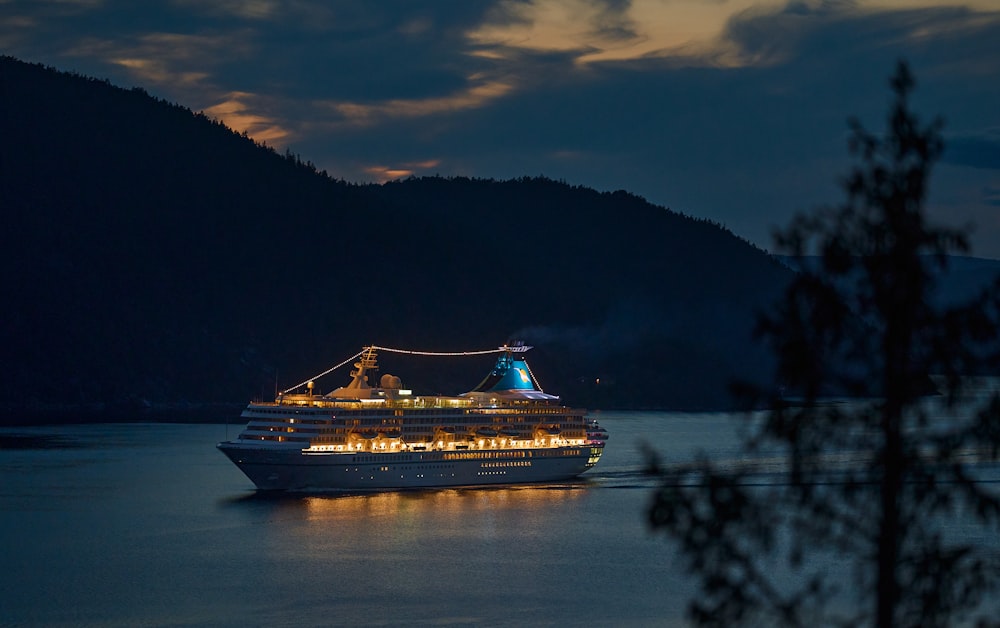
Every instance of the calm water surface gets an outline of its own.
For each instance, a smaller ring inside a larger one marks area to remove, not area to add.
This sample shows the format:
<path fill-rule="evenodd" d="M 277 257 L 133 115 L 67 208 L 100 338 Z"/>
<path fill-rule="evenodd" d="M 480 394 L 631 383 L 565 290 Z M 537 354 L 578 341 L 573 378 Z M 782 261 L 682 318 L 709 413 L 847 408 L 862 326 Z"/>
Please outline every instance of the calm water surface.
<path fill-rule="evenodd" d="M 611 435 L 603 460 L 579 482 L 529 487 L 440 490 L 333 496 L 263 497 L 213 445 L 236 434 L 240 426 L 151 424 L 95 425 L 0 430 L 9 448 L 0 449 L 0 552 L 0 626 L 110 626 L 549 625 L 668 626 L 682 624 L 685 601 L 692 590 L 677 567 L 671 545 L 645 528 L 644 510 L 654 483 L 643 474 L 642 441 L 652 445 L 670 460 L 689 460 L 696 449 L 705 449 L 716 461 L 736 458 L 733 418 L 724 414 L 635 413 L 595 413 Z"/>

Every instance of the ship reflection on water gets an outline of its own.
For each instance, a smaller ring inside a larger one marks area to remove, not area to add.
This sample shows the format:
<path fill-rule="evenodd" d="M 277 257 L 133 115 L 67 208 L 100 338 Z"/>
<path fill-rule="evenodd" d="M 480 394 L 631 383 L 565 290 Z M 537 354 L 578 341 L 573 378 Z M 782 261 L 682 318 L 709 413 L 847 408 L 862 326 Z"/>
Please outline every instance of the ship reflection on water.
<path fill-rule="evenodd" d="M 631 547 L 620 556 L 606 555 L 619 531 L 607 524 L 626 508 L 609 508 L 592 483 L 570 483 L 328 495 L 273 495 L 258 493 L 227 503 L 227 511 L 237 511 L 246 540 L 260 568 L 250 585 L 295 592 L 305 589 L 336 591 L 336 596 L 320 595 L 310 599 L 311 616 L 338 616 L 340 625 L 375 624 L 404 625 L 403 618 L 458 625 L 550 625 L 566 614 L 555 609 L 576 608 L 581 590 L 608 574 L 623 574 L 647 548 Z M 627 509 L 639 533 L 642 525 L 633 505 Z M 512 598 L 525 616 L 507 614 Z M 659 592 L 661 580 L 655 579 L 645 587 Z M 650 595 L 648 605 L 659 606 L 658 598 Z M 651 613 L 649 607 L 636 612 Z"/>
<path fill-rule="evenodd" d="M 442 489 L 353 493 L 303 494 L 256 492 L 241 497 L 225 500 L 224 504 L 242 509 L 251 517 L 262 517 L 258 521 L 280 523 L 285 526 L 297 523 L 294 533 L 309 536 L 313 534 L 329 535 L 333 529 L 340 538 L 353 531 L 368 538 L 366 544 L 370 544 L 372 534 L 384 525 L 398 533 L 401 524 L 441 530 L 460 522 L 463 531 L 474 527 L 486 532 L 502 512 L 505 519 L 524 522 L 535 520 L 568 504 L 585 499 L 590 482 L 581 480 L 576 482 L 500 487 L 470 487 Z"/>
<path fill-rule="evenodd" d="M 328 496 L 311 496 L 304 499 L 310 521 L 317 522 L 347 518 L 409 515 L 416 516 L 450 517 L 494 510 L 498 508 L 524 510 L 546 509 L 581 497 L 586 485 L 582 482 L 575 484 L 567 484 L 536 486 L 466 488 L 423 491 L 397 491 L 334 497 Z"/>

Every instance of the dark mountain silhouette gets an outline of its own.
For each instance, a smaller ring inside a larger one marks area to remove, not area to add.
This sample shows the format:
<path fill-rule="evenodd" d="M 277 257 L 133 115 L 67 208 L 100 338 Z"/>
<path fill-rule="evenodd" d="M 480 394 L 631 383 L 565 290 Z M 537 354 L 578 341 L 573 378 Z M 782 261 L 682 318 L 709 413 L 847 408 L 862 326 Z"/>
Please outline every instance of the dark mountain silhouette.
<path fill-rule="evenodd" d="M 718 225 L 677 214 L 624 192 L 604 193 L 542 178 L 503 181 L 432 177 L 375 185 L 355 185 L 333 179 L 296 156 L 277 152 L 188 109 L 101 81 L 3 57 L 0 61 L 0 198 L 5 224 L 0 234 L 4 304 L 0 397 L 7 422 L 61 410 L 72 418 L 141 405 L 246 401 L 250 397 L 267 397 L 353 354 L 367 343 L 443 351 L 490 347 L 515 338 L 536 346 L 528 358 L 543 386 L 571 403 L 594 408 L 719 408 L 729 405 L 727 386 L 731 377 L 762 377 L 770 371 L 766 350 L 750 339 L 755 312 L 773 301 L 791 271 Z M 429 361 L 384 354 L 381 365 L 413 388 L 456 394 L 473 387 L 491 366 L 491 357 Z M 347 377 L 342 371 L 320 387 L 328 391 Z"/>

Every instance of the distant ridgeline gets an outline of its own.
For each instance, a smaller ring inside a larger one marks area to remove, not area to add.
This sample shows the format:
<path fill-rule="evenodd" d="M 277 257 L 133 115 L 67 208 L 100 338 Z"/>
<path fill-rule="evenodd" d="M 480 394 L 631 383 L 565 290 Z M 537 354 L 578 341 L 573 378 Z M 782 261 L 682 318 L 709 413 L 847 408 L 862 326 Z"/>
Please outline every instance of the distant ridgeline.
<path fill-rule="evenodd" d="M 291 154 L 282 155 L 185 108 L 101 81 L 3 57 L 0 62 L 0 198 L 6 225 L 0 230 L 4 305 L 0 383 L 0 421 L 52 415 L 107 417 L 107 408 L 169 408 L 264 397 L 372 343 L 420 349 L 451 350 L 491 347 L 515 338 L 534 345 L 530 362 L 543 387 L 571 404 L 594 408 L 722 408 L 730 404 L 727 388 L 732 377 L 768 377 L 768 353 L 751 339 L 755 313 L 772 303 L 792 271 L 716 224 L 683 216 L 624 192 L 604 193 L 538 177 L 506 181 L 428 178 L 361 186 L 335 180 Z M 455 394 L 472 388 L 488 364 L 450 360 L 405 364 L 385 363 L 390 372 L 406 372 L 411 387 Z"/>

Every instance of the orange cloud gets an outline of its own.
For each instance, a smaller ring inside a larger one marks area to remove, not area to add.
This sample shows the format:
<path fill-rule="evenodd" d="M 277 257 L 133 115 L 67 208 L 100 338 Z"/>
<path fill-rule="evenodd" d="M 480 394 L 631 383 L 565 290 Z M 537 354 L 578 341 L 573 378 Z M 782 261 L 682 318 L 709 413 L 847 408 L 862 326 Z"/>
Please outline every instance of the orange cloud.
<path fill-rule="evenodd" d="M 241 92 L 231 92 L 226 100 L 205 109 L 205 114 L 218 119 L 230 128 L 240 132 L 245 132 L 256 140 L 264 142 L 273 143 L 286 138 L 290 136 L 290 132 L 272 119 L 254 111 L 247 101 L 254 100 L 254 95 Z"/>
<path fill-rule="evenodd" d="M 707 2 L 703 0 L 634 0 L 618 10 L 594 0 L 505 0 L 497 6 L 484 23 L 466 34 L 467 39 L 480 47 L 474 54 L 489 58 L 508 58 L 506 51 L 576 52 L 576 64 L 583 65 L 605 61 L 623 61 L 653 57 L 678 59 L 690 64 L 737 67 L 773 63 L 779 59 L 748 56 L 724 36 L 730 21 L 744 15 L 775 13 L 787 6 L 787 0 L 729 0 L 722 2 Z M 959 5 L 974 11 L 996 12 L 995 0 L 873 0 L 865 3 L 843 5 L 838 9 L 848 13 L 867 13 L 884 10 L 900 10 Z"/>
<path fill-rule="evenodd" d="M 189 35 L 159 32 L 145 34 L 127 43 L 93 39 L 79 43 L 70 53 L 75 55 L 99 57 L 111 64 L 124 68 L 143 85 L 160 86 L 175 94 L 187 92 L 189 96 L 186 101 L 193 104 L 197 101 L 215 103 L 203 109 L 204 113 L 221 121 L 236 132 L 245 132 L 256 140 L 271 143 L 288 139 L 292 133 L 272 117 L 261 112 L 267 109 L 259 95 L 241 91 L 226 91 L 215 84 L 211 61 L 225 51 L 227 55 L 246 56 L 250 51 L 239 35 L 221 36 Z M 251 3 L 244 7 L 252 11 Z"/>
<path fill-rule="evenodd" d="M 135 76 L 145 83 L 175 86 L 191 86 L 199 83 L 208 77 L 208 73 L 192 71 L 187 72 L 170 69 L 167 63 L 160 60 L 145 58 L 112 57 L 107 60 L 111 63 L 126 68 Z"/>
<path fill-rule="evenodd" d="M 72 56 L 98 58 L 109 64 L 124 68 L 141 83 L 147 86 L 159 85 L 170 89 L 191 90 L 211 90 L 210 79 L 213 60 L 223 53 L 230 55 L 246 55 L 248 50 L 239 35 L 223 36 L 190 35 L 160 32 L 146 33 L 126 41 L 92 38 L 81 40 L 67 52 Z"/>
<path fill-rule="evenodd" d="M 401 167 L 391 167 L 379 165 L 368 166 L 363 168 L 363 172 L 371 176 L 374 181 L 382 183 L 392 180 L 403 178 L 416 174 L 420 170 L 425 170 L 436 167 L 440 164 L 440 160 L 434 159 L 402 164 Z"/>
<path fill-rule="evenodd" d="M 422 99 L 394 99 L 370 104 L 347 102 L 333 103 L 329 105 L 348 125 L 361 127 L 373 125 L 385 119 L 413 118 L 481 107 L 509 93 L 513 88 L 512 83 L 500 81 L 490 81 L 473 86 L 463 91 L 447 96 Z"/>
<path fill-rule="evenodd" d="M 654 55 L 676 54 L 681 51 L 686 55 L 715 46 L 731 17 L 752 7 L 781 6 L 781 1 L 760 2 L 741 0 L 719 3 L 700 0 L 635 0 L 619 13 L 614 13 L 600 3 L 583 0 L 535 0 L 526 3 L 507 1 L 500 4 L 489 22 L 466 34 L 469 40 L 494 51 L 500 48 L 569 52 L 578 51 L 577 63 L 582 64 L 604 61 L 636 59 Z"/>

